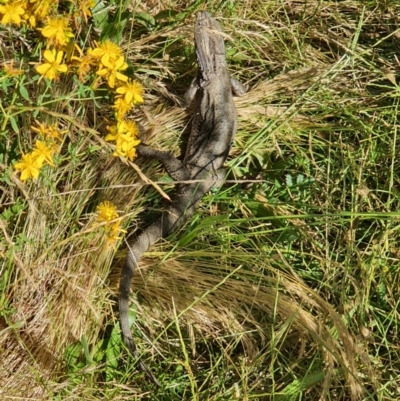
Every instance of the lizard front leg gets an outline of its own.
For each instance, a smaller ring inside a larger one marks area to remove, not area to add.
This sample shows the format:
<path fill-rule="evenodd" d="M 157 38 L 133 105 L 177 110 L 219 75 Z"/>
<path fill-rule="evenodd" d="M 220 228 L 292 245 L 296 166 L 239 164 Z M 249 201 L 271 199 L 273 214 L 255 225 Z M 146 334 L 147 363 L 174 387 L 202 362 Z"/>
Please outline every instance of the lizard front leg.
<path fill-rule="evenodd" d="M 177 159 L 172 153 L 163 151 L 157 150 L 145 145 L 141 144 L 136 148 L 138 155 L 146 157 L 155 159 L 161 162 L 164 166 L 170 176 L 176 181 L 186 181 L 190 179 L 190 174 L 180 160 Z"/>

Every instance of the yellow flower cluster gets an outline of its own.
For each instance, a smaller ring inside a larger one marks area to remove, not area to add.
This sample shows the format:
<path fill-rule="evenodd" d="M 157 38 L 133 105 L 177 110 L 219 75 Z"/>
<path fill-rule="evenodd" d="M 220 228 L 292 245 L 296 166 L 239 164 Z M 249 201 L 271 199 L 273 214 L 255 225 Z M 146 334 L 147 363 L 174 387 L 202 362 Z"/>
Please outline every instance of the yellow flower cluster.
<path fill-rule="evenodd" d="M 120 227 L 122 219 L 120 217 L 118 220 L 118 213 L 115 205 L 110 202 L 106 201 L 101 203 L 97 207 L 97 221 L 100 222 L 110 223 L 105 225 L 104 226 L 104 230 L 107 240 L 107 245 L 110 246 L 115 247 L 115 243 L 120 239 L 119 234 L 127 231 Z"/>
<path fill-rule="evenodd" d="M 30 178 L 37 179 L 41 168 L 46 164 L 54 166 L 53 155 L 59 150 L 59 143 L 66 131 L 61 131 L 55 126 L 51 126 L 44 124 L 42 124 L 36 121 L 37 126 L 32 126 L 31 129 L 39 134 L 42 140 L 36 140 L 35 146 L 31 152 L 26 154 L 22 154 L 22 158 L 14 165 L 15 169 L 21 172 L 20 180 L 25 181 Z"/>
<path fill-rule="evenodd" d="M 135 81 L 131 82 L 129 81 L 116 88 L 116 99 L 113 107 L 115 108 L 116 112 L 117 119 L 122 119 L 130 109 L 134 106 L 138 104 L 143 103 L 143 87 L 139 82 Z"/>
<path fill-rule="evenodd" d="M 119 156 L 133 160 L 136 153 L 135 148 L 141 142 L 138 138 L 139 132 L 137 125 L 132 121 L 124 120 L 125 115 L 134 107 L 138 104 L 143 103 L 143 86 L 136 80 L 132 81 L 125 75 L 121 72 L 128 68 L 128 64 L 125 61 L 121 48 L 109 40 L 100 43 L 96 43 L 96 48 L 88 48 L 85 54 L 78 46 L 75 46 L 80 56 L 74 56 L 70 59 L 77 63 L 77 72 L 80 80 L 85 81 L 87 75 L 92 69 L 97 67 L 96 75 L 107 82 L 108 86 L 115 94 L 114 108 L 117 122 L 114 126 L 108 127 L 109 134 L 105 137 L 107 141 L 115 141 L 116 149 L 113 156 Z"/>
<path fill-rule="evenodd" d="M 99 44 L 96 42 L 96 48 L 92 51 L 92 55 L 98 63 L 99 68 L 96 74 L 106 80 L 110 88 L 113 90 L 118 82 L 128 82 L 128 77 L 120 72 L 127 69 L 128 65 L 125 61 L 124 57 L 122 54 L 122 49 L 111 41 L 107 40 Z"/>
<path fill-rule="evenodd" d="M 93 48 L 88 48 L 85 55 L 77 45 L 75 45 L 80 57 L 74 56 L 70 59 L 76 63 L 79 79 L 84 82 L 87 76 L 93 68 L 97 68 L 96 75 L 105 80 L 111 90 L 115 91 L 115 101 L 113 106 L 116 112 L 117 119 L 122 119 L 134 106 L 143 102 L 143 88 L 141 84 L 135 80 L 131 81 L 127 76 L 121 72 L 129 68 L 122 53 L 122 49 L 111 41 L 107 40 L 100 43 L 95 42 L 96 46 Z"/>
<path fill-rule="evenodd" d="M 3 0 L 0 6 L 0 23 L 4 25 L 13 24 L 19 27 L 23 23 L 34 29 L 39 24 L 45 24 L 46 26 L 43 36 L 48 37 L 49 31 L 56 29 L 58 32 L 58 36 L 71 38 L 74 36 L 68 26 L 68 21 L 63 21 L 64 18 L 50 18 L 50 14 L 57 14 L 58 1 L 50 0 Z M 78 2 L 70 0 L 77 11 L 74 16 L 77 21 L 83 18 L 87 23 L 87 18 L 91 16 L 90 8 L 95 6 L 95 0 L 79 0 Z"/>
<path fill-rule="evenodd" d="M 43 57 L 45 62 L 36 66 L 36 71 L 43 77 L 45 77 L 50 80 L 54 80 L 58 78 L 59 73 L 66 73 L 68 70 L 68 65 L 63 64 L 64 54 L 64 50 L 67 45 L 74 36 L 70 27 L 69 26 L 69 19 L 64 16 L 60 16 L 56 17 L 47 17 L 45 26 L 38 29 L 46 40 L 46 45 L 47 49 L 43 53 Z"/>
<path fill-rule="evenodd" d="M 70 20 L 69 16 L 50 16 L 56 13 L 58 1 L 48 0 L 4 0 L 0 7 L 0 23 L 4 25 L 13 24 L 19 27 L 22 23 L 34 29 L 40 23 L 44 28 L 36 28 L 46 40 L 46 49 L 43 54 L 44 62 L 36 66 L 36 70 L 41 76 L 51 80 L 57 79 L 60 73 L 65 73 L 68 69 L 67 65 L 63 63 L 64 55 L 67 45 L 74 36 L 70 24 Z M 76 6 L 77 12 L 75 18 L 84 18 L 87 22 L 87 17 L 91 15 L 89 8 L 95 6 L 95 0 L 80 0 Z"/>
<path fill-rule="evenodd" d="M 59 73 L 65 73 L 68 69 L 66 64 L 62 64 L 64 53 L 64 48 L 74 35 L 69 25 L 69 19 L 66 17 L 50 17 L 49 14 L 55 11 L 58 2 L 49 0 L 5 0 L 0 6 L 0 23 L 4 25 L 13 24 L 19 27 L 22 23 L 33 28 L 39 23 L 44 24 L 44 28 L 36 28 L 41 32 L 47 43 L 47 50 L 43 53 L 44 63 L 37 66 L 36 69 L 38 73 L 50 80 L 56 79 Z M 86 10 L 81 12 L 86 14 Z"/>
<path fill-rule="evenodd" d="M 137 124 L 124 118 L 128 112 L 137 105 L 143 103 L 143 87 L 138 81 L 129 79 L 125 72 L 128 68 L 122 49 L 110 40 L 106 40 L 99 43 L 95 42 L 93 47 L 88 47 L 84 53 L 74 41 L 74 34 L 71 28 L 73 20 L 78 27 L 78 22 L 84 20 L 91 16 L 90 8 L 95 5 L 95 0 L 70 0 L 73 12 L 67 15 L 57 15 L 58 0 L 0 0 L 0 23 L 19 25 L 23 24 L 40 32 L 46 43 L 46 47 L 42 54 L 42 62 L 36 65 L 35 69 L 40 75 L 39 81 L 45 78 L 50 81 L 58 80 L 60 75 L 69 71 L 74 72 L 83 83 L 89 78 L 93 79 L 91 87 L 95 87 L 104 81 L 113 95 L 114 101 L 112 106 L 115 112 L 116 124 L 108 128 L 107 140 L 115 143 L 114 155 L 126 159 L 133 160 L 136 154 L 136 148 L 140 143 Z M 46 163 L 52 164 L 52 158 L 51 147 L 44 148 L 46 142 L 37 141 L 36 146 L 31 153 L 23 154 L 22 159 L 15 165 L 16 169 L 21 171 L 21 178 L 24 182 L 29 178 L 37 178 L 41 167 Z M 18 72 L 10 67 L 8 76 L 17 76 Z M 73 48 L 77 53 L 71 55 Z"/>
<path fill-rule="evenodd" d="M 140 144 L 140 140 L 138 138 L 139 134 L 139 130 L 137 125 L 134 121 L 130 120 L 119 120 L 116 125 L 108 127 L 109 134 L 105 137 L 106 141 L 116 141 L 116 149 L 113 156 L 120 156 L 133 160 L 136 154 L 136 147 Z"/>

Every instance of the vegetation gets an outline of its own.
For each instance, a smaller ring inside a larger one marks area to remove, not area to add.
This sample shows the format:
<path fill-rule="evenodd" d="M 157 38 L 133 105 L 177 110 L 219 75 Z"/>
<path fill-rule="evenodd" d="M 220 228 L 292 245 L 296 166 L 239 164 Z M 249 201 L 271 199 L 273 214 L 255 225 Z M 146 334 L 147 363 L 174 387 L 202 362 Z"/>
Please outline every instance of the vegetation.
<path fill-rule="evenodd" d="M 397 400 L 400 386 L 399 226 L 400 178 L 397 137 L 400 5 L 397 0 L 338 1 L 175 1 L 5 0 L 0 1 L 0 372 L 0 394 L 3 399 L 84 400 L 110 399 L 195 400 Z M 163 385 L 159 389 L 149 382 L 134 360 L 127 357 L 120 336 L 116 306 L 120 270 L 126 254 L 123 238 L 153 221 L 165 205 L 173 185 L 157 162 L 135 157 L 135 147 L 142 141 L 157 148 L 182 153 L 192 113 L 181 108 L 182 97 L 196 73 L 193 31 L 195 12 L 206 9 L 219 19 L 226 35 L 227 57 L 232 76 L 249 86 L 248 94 L 236 100 L 240 125 L 227 166 L 227 183 L 206 195 L 195 217 L 177 233 L 152 247 L 142 260 L 132 287 L 131 328 L 143 359 Z"/>

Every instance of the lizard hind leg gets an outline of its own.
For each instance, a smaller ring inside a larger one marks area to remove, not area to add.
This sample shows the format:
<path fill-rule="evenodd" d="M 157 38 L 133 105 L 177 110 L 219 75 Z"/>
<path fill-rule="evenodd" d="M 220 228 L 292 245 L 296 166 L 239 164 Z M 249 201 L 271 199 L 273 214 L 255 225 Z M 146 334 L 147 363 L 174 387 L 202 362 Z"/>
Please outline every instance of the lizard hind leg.
<path fill-rule="evenodd" d="M 226 170 L 221 168 L 215 174 L 215 181 L 212 186 L 212 189 L 217 190 L 219 190 L 222 186 L 224 183 L 226 179 L 227 172 Z"/>

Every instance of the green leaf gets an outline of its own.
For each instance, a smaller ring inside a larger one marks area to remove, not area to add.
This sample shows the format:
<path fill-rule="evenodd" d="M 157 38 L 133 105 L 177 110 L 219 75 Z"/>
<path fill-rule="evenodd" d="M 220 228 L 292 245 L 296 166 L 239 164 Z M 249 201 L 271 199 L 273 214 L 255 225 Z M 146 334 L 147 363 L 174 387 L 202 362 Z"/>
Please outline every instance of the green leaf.
<path fill-rule="evenodd" d="M 155 19 L 151 15 L 144 12 L 139 12 L 134 15 L 135 20 L 150 30 L 154 28 L 157 24 Z"/>
<path fill-rule="evenodd" d="M 15 117 L 11 116 L 10 116 L 9 120 L 10 120 L 11 125 L 15 133 L 19 134 L 19 128 L 16 120 Z"/>
<path fill-rule="evenodd" d="M 85 336 L 82 336 L 81 341 L 82 346 L 84 350 L 86 360 L 87 364 L 91 363 L 92 361 L 92 357 L 90 353 L 88 344 Z"/>
<path fill-rule="evenodd" d="M 82 367 L 83 367 L 83 364 L 79 361 L 81 353 L 83 348 L 81 342 L 77 342 L 67 347 L 64 354 L 64 359 L 67 365 L 67 369 L 70 371 L 76 371 Z"/>
<path fill-rule="evenodd" d="M 309 389 L 318 383 L 325 379 L 325 372 L 321 371 L 316 372 L 308 374 L 305 377 L 293 380 L 290 384 L 280 391 L 280 394 L 275 394 L 275 400 L 280 401 L 296 401 L 303 392 Z"/>
<path fill-rule="evenodd" d="M 299 174 L 296 179 L 296 184 L 298 185 L 302 184 L 305 180 L 305 178 L 303 174 Z"/>
<path fill-rule="evenodd" d="M 137 319 L 137 315 L 135 311 L 132 311 L 132 309 L 130 309 L 128 314 L 129 326 L 131 327 Z"/>
<path fill-rule="evenodd" d="M 105 345 L 106 341 L 104 339 L 100 339 L 95 345 L 91 353 L 92 357 L 92 362 L 96 363 L 100 363 L 104 359 L 105 355 Z"/>
<path fill-rule="evenodd" d="M 160 12 L 155 16 L 155 20 L 169 19 L 173 19 L 178 13 L 179 12 L 171 9 L 167 9 Z"/>
<path fill-rule="evenodd" d="M 110 338 L 107 344 L 106 351 L 106 375 L 107 381 L 113 379 L 115 375 L 114 372 L 118 367 L 119 360 L 121 351 L 121 336 L 119 328 L 119 324 L 113 327 Z"/>
<path fill-rule="evenodd" d="M 7 94 L 8 94 L 8 88 L 12 87 L 14 83 L 10 78 L 6 77 L 3 78 L 5 79 L 1 81 L 1 87 L 3 91 Z"/>
<path fill-rule="evenodd" d="M 104 23 L 103 30 L 101 34 L 101 40 L 108 39 L 116 43 L 120 43 L 122 40 L 122 35 L 127 23 L 129 19 L 132 15 L 132 13 L 127 11 L 121 12 L 123 13 L 118 12 L 113 16 L 109 17 L 108 22 Z"/>
<path fill-rule="evenodd" d="M 20 83 L 19 90 L 19 91 L 22 97 L 29 102 L 31 102 L 30 97 L 29 99 L 29 94 L 25 86 L 21 84 Z"/>
<path fill-rule="evenodd" d="M 99 0 L 96 4 L 92 9 L 92 15 L 95 27 L 101 30 L 103 30 L 103 29 L 107 23 L 108 19 L 108 12 L 106 6 L 106 5 L 103 1 Z"/>

